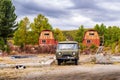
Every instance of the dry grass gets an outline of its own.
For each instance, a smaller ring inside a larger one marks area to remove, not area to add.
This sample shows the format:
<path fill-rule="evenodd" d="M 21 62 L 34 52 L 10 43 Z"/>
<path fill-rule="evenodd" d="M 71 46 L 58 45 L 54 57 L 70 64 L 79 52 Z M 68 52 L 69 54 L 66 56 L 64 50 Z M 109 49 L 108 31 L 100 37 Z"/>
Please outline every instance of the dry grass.
<path fill-rule="evenodd" d="M 0 57 L 0 63 L 12 64 L 16 64 L 27 63 L 31 63 L 29 62 L 33 63 L 36 62 L 40 62 L 40 60 L 44 58 L 49 56 L 53 56 L 55 54 L 40 54 L 38 55 L 34 55 L 38 57 L 31 58 L 27 58 L 15 59 L 11 59 L 11 57 Z"/>
<path fill-rule="evenodd" d="M 22 78 L 26 76 L 30 73 L 33 72 L 41 72 L 47 69 L 41 68 L 32 68 L 20 69 L 16 69 L 12 68 L 14 69 L 0 69 L 0 80 L 11 80 L 12 79 L 17 80 L 15 79 L 19 80 L 23 79 Z"/>
<path fill-rule="evenodd" d="M 21 75 L 25 75 L 24 74 L 22 71 L 18 71 L 14 69 L 4 69 L 0 70 L 0 78 L 4 79 L 8 78 L 9 79 L 14 79 L 21 76 Z"/>
<path fill-rule="evenodd" d="M 3 61 L 3 58 L 0 58 L 0 62 Z"/>

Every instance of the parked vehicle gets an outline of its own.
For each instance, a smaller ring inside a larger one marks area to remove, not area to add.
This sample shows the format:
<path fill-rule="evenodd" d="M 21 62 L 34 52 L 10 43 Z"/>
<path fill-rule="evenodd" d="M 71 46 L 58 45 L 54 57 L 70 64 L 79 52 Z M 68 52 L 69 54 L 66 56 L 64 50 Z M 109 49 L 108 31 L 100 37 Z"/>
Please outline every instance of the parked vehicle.
<path fill-rule="evenodd" d="M 75 65 L 78 65 L 79 55 L 79 47 L 78 42 L 74 41 L 61 41 L 63 42 L 59 42 L 57 45 L 56 54 L 56 58 L 59 66 L 62 62 L 70 61 L 74 61 Z"/>

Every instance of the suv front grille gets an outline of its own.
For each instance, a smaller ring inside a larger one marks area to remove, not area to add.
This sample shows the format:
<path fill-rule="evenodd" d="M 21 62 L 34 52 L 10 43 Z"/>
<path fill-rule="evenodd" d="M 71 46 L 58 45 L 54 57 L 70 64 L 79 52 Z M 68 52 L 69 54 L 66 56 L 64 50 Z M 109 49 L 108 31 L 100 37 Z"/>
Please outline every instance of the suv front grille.
<path fill-rule="evenodd" d="M 72 57 L 72 55 L 67 54 L 63 54 L 65 55 L 62 55 L 62 57 Z"/>

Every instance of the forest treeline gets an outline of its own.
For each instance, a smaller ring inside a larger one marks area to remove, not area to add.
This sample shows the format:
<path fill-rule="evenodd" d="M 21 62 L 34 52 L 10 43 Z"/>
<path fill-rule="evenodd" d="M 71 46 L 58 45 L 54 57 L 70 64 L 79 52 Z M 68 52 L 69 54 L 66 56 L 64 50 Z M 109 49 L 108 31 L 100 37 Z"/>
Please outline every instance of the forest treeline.
<path fill-rule="evenodd" d="M 96 24 L 96 25 L 92 27 L 94 28 L 85 28 L 83 27 L 85 26 L 81 25 L 78 30 L 75 30 L 63 31 L 63 33 L 66 37 L 67 38 L 71 40 L 75 40 L 79 42 L 80 43 L 82 43 L 82 41 L 85 31 L 90 30 L 88 29 L 93 29 L 97 31 L 100 37 L 104 37 L 104 46 L 111 46 L 112 44 L 111 43 L 119 44 L 120 42 L 120 27 L 118 26 L 106 26 L 103 24 L 99 24 L 101 25 Z"/>
<path fill-rule="evenodd" d="M 96 24 L 92 29 L 96 30 L 98 33 L 100 37 L 103 37 L 101 38 L 105 41 L 104 42 L 103 44 L 106 50 L 111 50 L 111 53 L 119 53 L 120 51 L 120 27 L 118 26 L 107 26 L 103 24 Z M 82 42 L 84 35 L 85 31 L 89 30 L 87 27 L 87 29 L 83 27 L 85 26 L 81 25 L 78 30 L 64 31 L 63 32 L 64 34 L 68 39 L 78 41 L 81 45 L 82 43 Z M 82 44 L 81 46 L 83 46 Z"/>
<path fill-rule="evenodd" d="M 1 0 L 0 3 L 0 50 L 5 51 L 9 51 L 9 46 L 8 41 L 11 40 L 12 40 L 13 44 L 16 45 L 20 46 L 31 45 L 38 45 L 38 42 L 40 34 L 42 30 L 51 30 L 54 34 L 55 39 L 59 41 L 63 41 L 68 39 L 69 40 L 73 40 L 78 41 L 81 46 L 81 49 L 84 49 L 84 46 L 82 45 L 82 41 L 85 31 L 89 29 L 84 28 L 84 25 L 77 26 L 80 27 L 76 30 L 63 31 L 58 28 L 54 29 L 50 23 L 49 22 L 48 18 L 42 14 L 39 14 L 35 17 L 33 22 L 30 22 L 29 18 L 27 16 L 23 18 L 23 19 L 18 22 L 16 22 L 17 16 L 15 13 L 15 7 L 12 2 L 11 0 Z M 118 26 L 107 26 L 104 24 L 97 24 L 94 26 L 90 26 L 94 28 L 91 28 L 96 30 L 99 34 L 99 36 L 103 36 L 104 38 L 104 45 L 108 50 L 112 50 L 113 53 L 117 53 L 120 52 L 120 27 Z M 96 48 L 94 47 L 92 46 L 92 48 Z M 69 27 L 68 28 L 69 30 Z"/>
<path fill-rule="evenodd" d="M 14 44 L 17 45 L 27 45 L 31 44 L 34 45 L 38 44 L 39 37 L 40 33 L 42 30 L 47 30 L 45 29 L 53 31 L 55 39 L 58 41 L 70 40 L 74 40 L 78 42 L 79 42 L 80 45 L 83 50 L 86 48 L 83 44 L 82 46 L 82 42 L 84 35 L 85 31 L 89 30 L 89 28 L 84 28 L 84 25 L 80 25 L 80 27 L 78 29 L 74 30 L 63 31 L 58 28 L 54 29 L 53 28 L 48 21 L 48 20 L 44 15 L 40 14 L 38 16 L 34 18 L 34 22 L 32 23 L 30 23 L 29 19 L 26 17 L 18 23 L 18 28 L 15 32 L 13 36 Z M 120 30 L 119 26 L 107 26 L 104 24 L 96 24 L 95 26 L 91 26 L 94 28 L 90 28 L 95 30 L 97 31 L 99 35 L 104 41 L 104 43 L 103 43 L 106 48 L 104 49 L 108 50 L 111 50 L 112 53 L 116 53 L 120 52 Z M 93 47 L 93 48 L 97 48 L 95 47 L 97 46 Z"/>

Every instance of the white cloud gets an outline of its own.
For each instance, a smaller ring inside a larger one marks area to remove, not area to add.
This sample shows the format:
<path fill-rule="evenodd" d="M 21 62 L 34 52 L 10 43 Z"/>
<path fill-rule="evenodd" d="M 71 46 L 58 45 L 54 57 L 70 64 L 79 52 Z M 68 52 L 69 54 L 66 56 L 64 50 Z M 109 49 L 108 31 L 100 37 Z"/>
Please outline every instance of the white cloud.
<path fill-rule="evenodd" d="M 63 30 L 74 29 L 72 30 L 77 29 L 78 29 L 80 25 L 84 25 L 86 27 L 93 27 L 96 23 L 97 22 L 93 22 L 91 19 L 81 15 L 79 13 L 75 12 L 73 13 L 72 13 L 71 17 L 63 18 L 58 18 L 60 19 L 56 18 L 53 18 L 49 17 L 50 23 L 53 24 L 54 29 L 55 28 L 59 27 Z M 97 23 L 99 24 L 98 21 Z"/>
<path fill-rule="evenodd" d="M 99 24 L 103 23 L 107 25 L 115 25 L 119 26 L 120 24 L 120 19 L 119 14 L 120 16 L 120 10 L 119 5 L 120 7 L 120 1 L 115 2 L 114 0 L 111 1 L 107 0 L 92 0 L 92 2 L 89 0 L 55 0 L 21 0 L 13 0 L 13 4 L 14 3 L 16 8 L 16 12 L 18 16 L 17 21 L 19 21 L 25 17 L 26 16 L 31 20 L 29 21 L 33 22 L 34 18 L 38 16 L 37 15 L 41 13 L 42 14 L 46 16 L 49 20 L 49 23 L 55 28 L 57 27 L 61 29 L 61 30 L 78 29 L 78 28 L 80 25 L 84 25 L 87 28 L 92 28 L 95 24 Z"/>
<path fill-rule="evenodd" d="M 120 20 L 116 21 L 112 21 L 106 22 L 104 24 L 107 26 L 119 26 L 120 28 Z"/>
<path fill-rule="evenodd" d="M 105 9 L 115 11 L 120 11 L 120 7 L 119 9 L 120 3 L 116 2 L 101 2 L 103 3 L 99 3 L 98 5 Z"/>
<path fill-rule="evenodd" d="M 63 9 L 73 6 L 73 3 L 69 0 L 43 0 L 45 1 L 41 0 L 34 0 L 32 1 L 40 6 L 42 6 L 49 9 L 50 8 L 59 9 L 57 8 L 62 9 Z M 30 1 L 31 0 L 29 0 L 29 1 Z"/>

